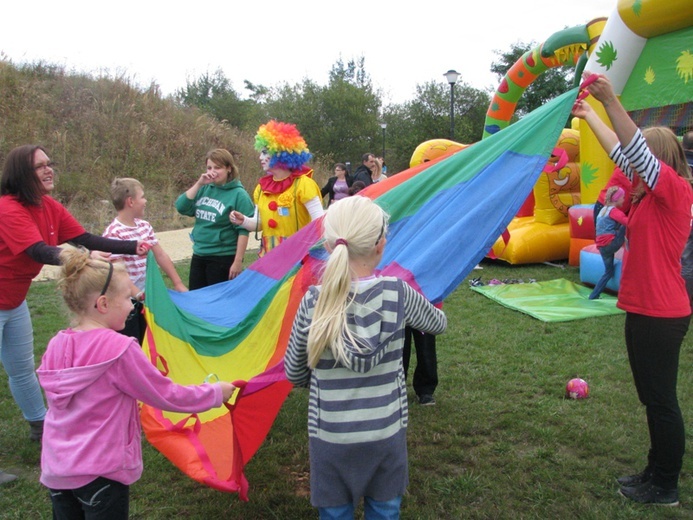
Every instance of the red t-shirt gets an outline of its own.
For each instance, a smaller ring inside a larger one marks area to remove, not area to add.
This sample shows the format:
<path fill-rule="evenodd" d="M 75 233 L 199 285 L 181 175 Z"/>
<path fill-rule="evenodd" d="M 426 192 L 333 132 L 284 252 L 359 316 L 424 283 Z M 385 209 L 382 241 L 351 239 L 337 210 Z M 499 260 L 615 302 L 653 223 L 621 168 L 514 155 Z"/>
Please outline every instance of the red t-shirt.
<path fill-rule="evenodd" d="M 689 300 L 681 273 L 681 257 L 690 232 L 693 204 L 693 191 L 689 183 L 677 174 L 675 170 L 660 161 L 661 169 L 654 191 L 646 187 L 646 195 L 630 209 L 627 231 L 627 247 L 625 253 L 617 306 L 626 311 L 653 317 L 675 318 L 684 317 L 691 313 Z"/>
<path fill-rule="evenodd" d="M 2 218 L 0 225 L 0 310 L 10 310 L 16 308 L 23 302 L 27 294 L 32 280 L 40 271 L 43 264 L 34 261 L 24 251 L 31 246 L 42 241 L 51 246 L 56 246 L 85 233 L 85 229 L 60 203 L 48 196 L 42 196 L 42 206 L 29 206 L 21 204 L 13 194 L 0 197 L 0 214 Z"/>

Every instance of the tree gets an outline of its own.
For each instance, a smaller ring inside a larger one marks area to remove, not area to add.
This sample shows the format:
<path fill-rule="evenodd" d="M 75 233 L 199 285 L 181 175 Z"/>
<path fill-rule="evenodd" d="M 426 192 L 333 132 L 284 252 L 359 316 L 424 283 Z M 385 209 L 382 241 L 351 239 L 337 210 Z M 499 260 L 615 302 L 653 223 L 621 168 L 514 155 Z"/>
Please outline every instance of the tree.
<path fill-rule="evenodd" d="M 374 91 L 369 77 L 365 70 L 364 58 L 355 61 L 351 60 L 345 64 L 339 59 L 330 71 L 328 86 L 322 87 L 307 78 L 297 85 L 285 85 L 273 90 L 267 103 L 267 110 L 271 117 L 296 124 L 307 142 L 311 152 L 335 162 L 359 161 L 362 154 L 368 151 L 374 151 L 380 134 L 379 117 L 381 103 L 379 94 Z"/>
<path fill-rule="evenodd" d="M 418 145 L 428 140 L 441 138 L 450 139 L 450 88 L 448 84 L 432 81 L 416 87 L 416 99 L 401 104 L 389 106 L 385 111 L 385 122 L 387 122 L 387 162 L 392 173 L 408 168 L 411 156 Z M 454 141 L 465 144 L 473 143 L 481 139 L 486 111 L 490 101 L 489 95 L 464 83 L 458 83 L 455 87 L 455 128 Z"/>
<path fill-rule="evenodd" d="M 240 129 L 244 129 L 255 122 L 258 102 L 254 99 L 242 100 L 232 87 L 231 82 L 220 69 L 211 75 L 208 71 L 195 80 L 188 80 L 185 88 L 179 89 L 176 93 L 177 100 L 185 106 L 194 106 L 209 114 L 220 121 L 226 121 L 231 125 Z M 263 87 L 256 87 L 250 84 L 255 90 L 254 94 L 260 97 L 263 92 Z M 246 88 L 250 83 L 246 82 Z"/>
<path fill-rule="evenodd" d="M 549 69 L 535 79 L 527 88 L 517 104 L 516 113 L 520 117 L 541 106 L 551 99 L 571 88 L 573 79 L 573 68 L 569 66 L 562 66 Z M 502 52 L 496 49 L 494 53 L 500 57 L 498 61 L 493 62 L 490 71 L 497 75 L 499 83 L 514 64 L 528 51 L 536 47 L 536 42 L 525 43 L 519 42 L 512 45 L 510 51 Z"/>

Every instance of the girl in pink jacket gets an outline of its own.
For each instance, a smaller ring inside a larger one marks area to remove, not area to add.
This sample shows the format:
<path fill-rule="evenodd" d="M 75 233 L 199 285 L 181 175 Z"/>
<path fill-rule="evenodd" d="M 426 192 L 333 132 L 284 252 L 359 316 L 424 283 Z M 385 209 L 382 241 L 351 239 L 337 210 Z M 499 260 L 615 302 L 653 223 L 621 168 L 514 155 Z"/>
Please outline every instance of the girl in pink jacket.
<path fill-rule="evenodd" d="M 200 412 L 223 405 L 233 393 L 234 386 L 225 382 L 195 386 L 179 386 L 160 373 L 145 356 L 135 339 L 119 334 L 132 308 L 129 279 L 123 266 L 89 258 L 88 252 L 68 247 L 61 255 L 64 269 L 59 283 L 66 303 L 76 317 L 76 325 L 58 333 L 50 342 L 37 372 L 49 405 L 45 421 L 41 461 L 41 482 L 49 489 L 55 519 L 84 518 L 127 519 L 129 510 L 129 485 L 140 477 L 143 470 L 138 400 L 161 409 L 179 412 Z"/>

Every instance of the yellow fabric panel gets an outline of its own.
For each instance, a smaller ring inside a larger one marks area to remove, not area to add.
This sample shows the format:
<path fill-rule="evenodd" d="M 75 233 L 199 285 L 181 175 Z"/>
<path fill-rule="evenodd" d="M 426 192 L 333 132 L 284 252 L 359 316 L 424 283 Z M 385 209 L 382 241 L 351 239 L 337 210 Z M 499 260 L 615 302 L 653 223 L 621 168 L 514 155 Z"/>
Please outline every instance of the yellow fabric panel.
<path fill-rule="evenodd" d="M 291 277 L 279 290 L 268 309 L 258 324 L 244 340 L 236 348 L 221 356 L 201 356 L 187 343 L 171 334 L 157 325 L 156 316 L 148 313 L 148 326 L 154 335 L 157 354 L 165 359 L 170 372 L 176 374 L 176 382 L 185 385 L 200 384 L 211 374 L 215 374 L 221 381 L 247 380 L 264 371 L 268 360 L 274 353 L 283 321 L 277 318 L 284 315 L 295 276 Z M 227 408 L 221 407 L 198 414 L 203 423 L 225 414 Z M 164 412 L 164 416 L 175 423 L 190 415 L 184 413 Z M 157 367 L 161 369 L 161 363 L 157 363 Z M 144 350 L 148 354 L 149 348 Z"/>

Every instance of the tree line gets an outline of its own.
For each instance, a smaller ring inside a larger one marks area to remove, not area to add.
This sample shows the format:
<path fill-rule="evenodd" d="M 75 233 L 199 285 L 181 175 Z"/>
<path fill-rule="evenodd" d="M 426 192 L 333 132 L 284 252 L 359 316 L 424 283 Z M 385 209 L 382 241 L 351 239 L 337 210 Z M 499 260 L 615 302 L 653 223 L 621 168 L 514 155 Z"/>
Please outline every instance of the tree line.
<path fill-rule="evenodd" d="M 450 136 L 450 87 L 446 82 L 430 81 L 416 86 L 414 99 L 398 104 L 384 104 L 382 93 L 375 87 L 366 69 L 365 57 L 352 60 L 337 60 L 329 72 L 327 85 L 322 86 L 307 78 L 293 85 L 263 86 L 244 80 L 245 97 L 235 90 L 230 79 L 220 70 L 205 73 L 189 82 L 175 93 L 175 100 L 183 106 L 198 108 L 220 121 L 224 121 L 244 132 L 251 133 L 261 124 L 272 118 L 297 124 L 313 153 L 327 163 L 344 162 L 356 167 L 365 152 L 383 155 L 390 174 L 408 168 L 411 155 L 418 144 L 431 139 L 448 138 L 461 143 L 473 143 L 481 139 L 486 113 L 493 93 L 474 88 L 463 81 L 454 85 L 454 135 Z M 568 89 L 572 81 L 570 68 L 551 69 L 528 88 L 518 106 L 516 118 L 523 115 Z M 536 43 L 515 43 L 505 52 L 496 51 L 498 58 L 489 68 L 500 81 L 514 63 Z M 383 135 L 381 122 L 387 125 Z"/>

